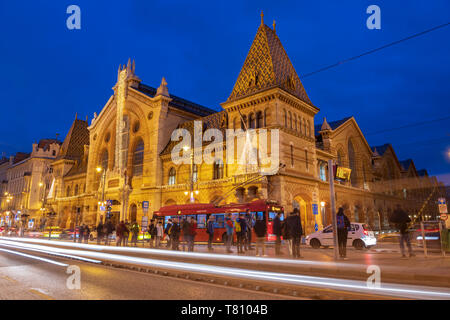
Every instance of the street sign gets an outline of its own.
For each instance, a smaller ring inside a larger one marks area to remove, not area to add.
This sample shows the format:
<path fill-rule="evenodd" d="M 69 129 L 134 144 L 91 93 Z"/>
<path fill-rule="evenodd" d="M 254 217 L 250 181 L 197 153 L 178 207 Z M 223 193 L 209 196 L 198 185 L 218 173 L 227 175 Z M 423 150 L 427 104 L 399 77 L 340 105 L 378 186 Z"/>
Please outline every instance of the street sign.
<path fill-rule="evenodd" d="M 148 212 L 149 205 L 149 201 L 143 201 L 142 204 L 142 206 L 144 214 L 147 214 Z"/>
<path fill-rule="evenodd" d="M 142 218 L 141 227 L 142 231 L 146 231 L 148 224 L 148 218 L 147 216 L 143 216 Z"/>
<path fill-rule="evenodd" d="M 100 206 L 100 211 L 105 211 L 105 206 Z"/>
<path fill-rule="evenodd" d="M 319 224 L 315 223 L 315 227 L 314 228 L 317 233 L 318 230 L 318 225 Z"/>
<path fill-rule="evenodd" d="M 440 216 L 441 220 L 447 221 L 446 220 L 448 219 L 448 215 L 446 214 L 441 214 Z"/>
<path fill-rule="evenodd" d="M 448 212 L 447 205 L 445 204 L 441 204 L 437 205 L 439 206 L 439 213 L 442 214 L 447 214 Z"/>
<path fill-rule="evenodd" d="M 106 200 L 107 207 L 108 206 L 112 206 L 112 200 Z"/>
<path fill-rule="evenodd" d="M 318 210 L 318 204 L 312 204 L 312 206 L 313 214 L 316 215 L 319 213 Z"/>
<path fill-rule="evenodd" d="M 439 205 L 446 204 L 446 199 L 444 198 L 440 198 L 439 197 L 438 202 Z"/>

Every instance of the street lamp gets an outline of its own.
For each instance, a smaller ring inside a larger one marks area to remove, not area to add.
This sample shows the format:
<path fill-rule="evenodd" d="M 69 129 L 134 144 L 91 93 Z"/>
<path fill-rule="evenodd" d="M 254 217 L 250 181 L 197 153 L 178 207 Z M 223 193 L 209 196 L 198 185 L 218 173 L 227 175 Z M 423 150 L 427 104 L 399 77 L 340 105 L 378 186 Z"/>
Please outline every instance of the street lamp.
<path fill-rule="evenodd" d="M 99 206 L 99 209 L 101 206 L 105 206 L 106 203 L 105 202 L 104 195 L 105 197 L 105 185 L 106 173 L 106 169 L 103 169 L 103 168 L 99 166 L 95 168 L 98 173 L 102 173 L 102 193 L 101 202 L 98 202 Z M 106 218 L 105 221 L 106 223 Z"/>
<path fill-rule="evenodd" d="M 184 151 L 190 151 L 190 161 L 191 159 L 190 168 L 190 173 L 189 186 L 190 202 L 193 203 L 195 202 L 194 193 L 194 179 L 193 174 L 194 158 L 194 154 L 193 149 L 186 145 L 183 148 Z M 198 190 L 197 191 L 196 189 L 195 194 L 198 194 Z M 184 193 L 187 195 L 187 192 Z"/>

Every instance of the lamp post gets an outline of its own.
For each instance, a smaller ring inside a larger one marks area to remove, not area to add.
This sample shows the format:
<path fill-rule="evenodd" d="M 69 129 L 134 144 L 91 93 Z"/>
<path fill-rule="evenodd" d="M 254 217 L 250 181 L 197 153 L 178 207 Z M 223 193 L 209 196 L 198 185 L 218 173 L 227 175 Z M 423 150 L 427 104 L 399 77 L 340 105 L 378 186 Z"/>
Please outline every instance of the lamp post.
<path fill-rule="evenodd" d="M 189 188 L 190 202 L 193 203 L 195 202 L 194 193 L 194 179 L 193 175 L 194 159 L 194 154 L 193 149 L 187 146 L 184 146 L 183 149 L 185 152 L 190 151 L 190 169 Z M 198 190 L 197 191 L 196 189 L 195 194 L 198 194 Z M 185 192 L 186 195 L 189 193 Z"/>
<path fill-rule="evenodd" d="M 95 168 L 98 173 L 102 173 L 102 178 L 101 176 L 102 182 L 102 191 L 101 202 L 98 202 L 98 204 L 99 208 L 106 205 L 104 197 L 105 197 L 105 187 L 106 173 L 106 169 L 103 168 L 99 166 Z M 106 216 L 105 218 L 105 223 L 106 221 Z"/>

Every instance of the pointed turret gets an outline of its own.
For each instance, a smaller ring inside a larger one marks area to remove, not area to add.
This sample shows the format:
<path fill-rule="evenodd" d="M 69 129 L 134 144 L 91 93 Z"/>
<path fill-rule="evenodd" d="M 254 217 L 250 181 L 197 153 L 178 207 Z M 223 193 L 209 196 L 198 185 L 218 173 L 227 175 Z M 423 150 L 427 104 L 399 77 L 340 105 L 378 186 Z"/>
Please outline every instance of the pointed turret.
<path fill-rule="evenodd" d="M 264 24 L 263 13 L 261 13 L 261 23 L 236 82 L 227 102 L 259 92 L 271 88 L 278 87 L 294 95 L 307 104 L 312 105 L 312 104 L 287 54 L 274 30 Z"/>
<path fill-rule="evenodd" d="M 332 130 L 330 126 L 326 120 L 326 117 L 324 117 L 324 121 L 321 127 L 321 131 Z"/>
<path fill-rule="evenodd" d="M 164 77 L 163 77 L 160 85 L 157 90 L 156 95 L 156 96 L 161 95 L 169 97 L 169 94 L 168 90 L 167 83 Z"/>

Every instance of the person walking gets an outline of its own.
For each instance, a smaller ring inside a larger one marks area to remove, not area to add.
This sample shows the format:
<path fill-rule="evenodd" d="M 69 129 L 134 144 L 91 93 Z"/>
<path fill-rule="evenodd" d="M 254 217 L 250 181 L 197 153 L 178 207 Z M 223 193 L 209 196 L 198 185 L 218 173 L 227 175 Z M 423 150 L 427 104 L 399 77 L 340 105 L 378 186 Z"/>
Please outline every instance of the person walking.
<path fill-rule="evenodd" d="M 233 231 L 234 231 L 233 227 L 233 223 L 231 219 L 231 213 L 230 213 L 226 216 L 225 220 L 226 236 L 225 243 L 226 241 L 226 249 L 227 253 L 231 253 L 233 252 L 231 249 L 231 245 L 233 238 Z"/>
<path fill-rule="evenodd" d="M 250 213 L 249 209 L 246 210 L 245 218 L 246 226 L 247 226 L 244 240 L 245 246 L 244 245 L 246 251 L 255 249 L 252 246 L 252 232 L 254 225 L 254 221 L 252 216 Z"/>
<path fill-rule="evenodd" d="M 169 234 L 173 224 L 172 219 L 168 219 L 168 222 L 165 229 L 164 228 L 164 233 L 166 236 L 166 248 L 170 248 L 171 246 L 171 239 Z"/>
<path fill-rule="evenodd" d="M 124 221 L 121 221 L 116 227 L 116 246 L 121 246 L 122 244 L 125 231 L 126 225 L 125 227 Z"/>
<path fill-rule="evenodd" d="M 262 219 L 257 219 L 253 228 L 256 236 L 256 257 L 260 251 L 262 252 L 258 255 L 261 256 L 266 256 L 265 253 L 265 240 L 267 233 L 267 227 L 265 221 Z"/>
<path fill-rule="evenodd" d="M 132 236 L 131 241 L 132 245 L 134 242 L 134 246 L 137 247 L 138 236 L 140 231 L 140 229 L 139 224 L 135 221 L 131 224 L 130 231 Z"/>
<path fill-rule="evenodd" d="M 236 218 L 234 225 L 237 239 L 237 243 L 236 244 L 238 253 L 245 253 L 244 247 L 244 243 L 247 230 L 244 215 L 241 215 Z"/>
<path fill-rule="evenodd" d="M 101 219 L 96 229 L 97 233 L 97 244 L 98 246 L 101 242 L 103 238 L 103 229 L 104 227 L 102 222 Z"/>
<path fill-rule="evenodd" d="M 210 215 L 207 222 L 206 231 L 208 235 L 208 249 L 209 251 L 213 251 L 212 244 L 214 237 L 214 225 L 215 219 L 213 215 Z"/>
<path fill-rule="evenodd" d="M 88 243 L 91 231 L 88 225 L 84 225 L 84 242 L 87 244 Z"/>
<path fill-rule="evenodd" d="M 281 224 L 282 234 L 283 239 L 285 240 L 288 248 L 288 252 L 292 257 L 292 242 L 288 240 L 290 240 L 290 236 L 288 230 L 287 225 L 286 223 L 287 219 L 284 219 Z"/>
<path fill-rule="evenodd" d="M 124 246 L 128 246 L 128 244 L 130 233 L 129 231 L 131 227 L 130 222 L 129 224 L 128 220 L 125 220 L 125 226 L 127 231 L 124 232 L 123 240 Z"/>
<path fill-rule="evenodd" d="M 110 239 L 110 237 L 114 229 L 114 227 L 111 221 L 109 219 L 104 226 L 105 241 L 105 245 L 109 245 Z"/>
<path fill-rule="evenodd" d="M 408 226 L 411 221 L 407 213 L 403 210 L 399 204 L 397 204 L 396 208 L 393 213 L 391 218 L 391 222 L 393 222 L 400 231 L 399 243 L 402 256 L 403 259 L 406 259 L 407 257 L 405 253 L 405 242 L 408 249 L 409 257 L 414 257 L 415 255 L 413 252 L 410 239 L 410 234 L 408 228 Z"/>
<path fill-rule="evenodd" d="M 195 219 L 191 217 L 189 227 L 189 231 L 188 246 L 188 250 L 189 252 L 193 252 L 194 250 L 195 237 L 197 233 L 197 224 L 196 219 Z"/>
<path fill-rule="evenodd" d="M 172 246 L 172 250 L 178 251 L 179 249 L 179 243 L 180 231 L 180 227 L 178 223 L 178 219 L 175 218 L 173 221 L 172 227 L 171 227 L 169 235 L 171 240 Z"/>
<path fill-rule="evenodd" d="M 293 211 L 290 215 L 286 220 L 286 226 L 289 237 L 290 246 L 292 250 L 292 258 L 302 258 L 300 252 L 300 248 L 301 238 L 303 231 L 299 214 L 299 209 L 295 207 Z"/>
<path fill-rule="evenodd" d="M 153 219 L 152 218 L 151 223 L 148 229 L 148 234 L 149 232 L 150 238 L 149 243 L 151 248 L 153 248 L 155 246 L 156 242 L 157 228 L 156 230 L 155 220 Z"/>
<path fill-rule="evenodd" d="M 161 221 L 158 221 L 157 223 L 156 230 L 157 228 L 156 242 L 155 247 L 158 248 L 160 247 L 160 243 L 162 238 L 164 234 L 163 226 L 162 225 Z"/>
<path fill-rule="evenodd" d="M 348 231 L 350 227 L 350 222 L 348 218 L 344 213 L 344 210 L 341 206 L 338 210 L 338 211 L 336 219 L 337 231 L 338 242 L 339 254 L 342 259 L 347 260 L 346 253 L 347 239 L 348 235 Z"/>
<path fill-rule="evenodd" d="M 78 228 L 78 242 L 80 243 L 82 242 L 84 237 L 84 233 L 85 229 L 84 230 L 84 225 L 80 225 Z"/>
<path fill-rule="evenodd" d="M 190 217 L 186 217 L 188 218 L 183 219 L 181 223 L 180 222 L 181 227 L 182 237 L 182 251 L 185 251 L 187 247 L 189 250 L 189 246 L 190 228 L 190 222 L 191 218 Z"/>
<path fill-rule="evenodd" d="M 278 212 L 273 220 L 273 233 L 274 233 L 276 237 L 275 244 L 275 254 L 277 255 L 281 255 L 281 248 L 280 250 L 281 244 L 282 228 L 280 216 L 281 216 L 280 212 Z"/>

